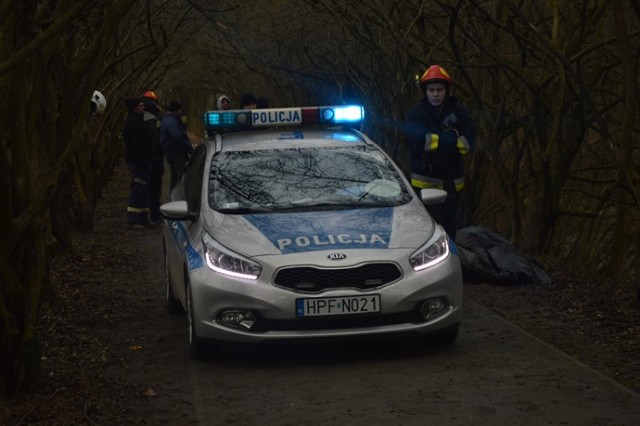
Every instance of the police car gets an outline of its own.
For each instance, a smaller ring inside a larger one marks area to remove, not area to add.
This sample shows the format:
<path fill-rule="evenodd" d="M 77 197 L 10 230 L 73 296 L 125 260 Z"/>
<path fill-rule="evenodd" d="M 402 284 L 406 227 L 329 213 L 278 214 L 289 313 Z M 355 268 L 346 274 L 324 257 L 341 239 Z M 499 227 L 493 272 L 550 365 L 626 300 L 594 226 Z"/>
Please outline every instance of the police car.
<path fill-rule="evenodd" d="M 167 308 L 171 312 L 185 311 L 188 318 L 189 354 L 200 359 L 214 342 L 256 343 L 279 340 L 368 337 L 411 334 L 436 337 L 439 342 L 454 342 L 462 319 L 462 273 L 455 245 L 442 228 L 430 218 L 424 204 L 443 202 L 446 192 L 430 188 L 417 195 L 399 169 L 385 152 L 360 131 L 365 113 L 361 105 L 219 111 L 205 113 L 204 119 L 209 138 L 196 148 L 181 183 L 172 190 L 171 200 L 160 208 L 165 221 L 163 236 Z"/>

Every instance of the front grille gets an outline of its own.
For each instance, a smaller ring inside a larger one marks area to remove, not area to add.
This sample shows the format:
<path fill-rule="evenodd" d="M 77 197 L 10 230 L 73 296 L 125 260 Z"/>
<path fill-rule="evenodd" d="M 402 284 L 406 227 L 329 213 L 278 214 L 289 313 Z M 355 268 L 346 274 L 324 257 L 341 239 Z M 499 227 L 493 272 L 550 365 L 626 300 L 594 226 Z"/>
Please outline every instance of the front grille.
<path fill-rule="evenodd" d="M 402 277 L 401 271 L 395 263 L 371 263 L 352 268 L 330 269 L 311 267 L 301 267 L 280 269 L 273 280 L 275 285 L 296 291 L 315 293 L 330 289 L 347 288 L 355 288 L 365 290 L 379 287 L 395 281 Z"/>

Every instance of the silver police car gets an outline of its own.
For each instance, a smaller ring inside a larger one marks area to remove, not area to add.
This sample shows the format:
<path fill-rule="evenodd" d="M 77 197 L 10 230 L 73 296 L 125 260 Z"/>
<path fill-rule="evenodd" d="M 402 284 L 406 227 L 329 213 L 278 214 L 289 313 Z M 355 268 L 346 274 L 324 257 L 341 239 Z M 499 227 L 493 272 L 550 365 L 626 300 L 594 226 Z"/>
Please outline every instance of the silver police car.
<path fill-rule="evenodd" d="M 462 273 L 455 245 L 442 228 L 430 218 L 424 204 L 443 202 L 447 194 L 434 188 L 417 194 L 387 154 L 358 129 L 364 117 L 363 106 L 350 106 L 218 111 L 204 113 L 209 138 L 197 147 L 181 183 L 172 190 L 171 200 L 160 208 L 165 221 L 163 235 L 167 308 L 171 312 L 187 311 L 190 356 L 201 359 L 213 342 L 257 343 L 274 340 L 371 337 L 411 334 L 435 337 L 436 341 L 447 343 L 455 341 L 462 318 Z"/>

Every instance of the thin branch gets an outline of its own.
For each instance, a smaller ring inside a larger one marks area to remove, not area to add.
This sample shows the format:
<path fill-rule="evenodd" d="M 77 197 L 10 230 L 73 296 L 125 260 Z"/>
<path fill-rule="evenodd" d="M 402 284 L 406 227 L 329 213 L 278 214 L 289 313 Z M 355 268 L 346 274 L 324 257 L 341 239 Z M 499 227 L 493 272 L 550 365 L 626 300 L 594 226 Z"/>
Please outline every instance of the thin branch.
<path fill-rule="evenodd" d="M 2 76 L 14 68 L 57 35 L 63 31 L 67 30 L 68 26 L 86 9 L 94 5 L 91 0 L 77 0 L 73 3 L 73 7 L 62 16 L 54 21 L 48 28 L 29 43 L 18 52 L 5 61 L 0 64 L 0 76 Z"/>

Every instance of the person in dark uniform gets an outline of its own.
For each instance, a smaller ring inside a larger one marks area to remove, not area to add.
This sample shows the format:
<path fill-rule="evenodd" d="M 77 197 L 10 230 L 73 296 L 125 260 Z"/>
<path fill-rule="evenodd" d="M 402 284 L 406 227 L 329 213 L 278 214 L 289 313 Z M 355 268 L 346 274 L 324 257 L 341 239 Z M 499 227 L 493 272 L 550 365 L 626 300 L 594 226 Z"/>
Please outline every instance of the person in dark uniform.
<path fill-rule="evenodd" d="M 410 154 L 411 178 L 412 186 L 419 192 L 424 188 L 442 188 L 449 194 L 442 204 L 427 207 L 434 219 L 443 226 L 451 238 L 455 240 L 458 224 L 458 213 L 462 191 L 464 187 L 464 171 L 463 156 L 471 150 L 475 143 L 475 126 L 467 111 L 451 93 L 452 80 L 446 70 L 438 65 L 432 65 L 425 72 L 420 80 L 420 85 L 423 97 L 406 115 L 404 126 Z"/>
<path fill-rule="evenodd" d="M 140 98 L 132 98 L 125 102 L 128 109 L 128 114 L 123 127 L 123 136 L 126 148 L 125 159 L 131 174 L 131 181 L 126 220 L 127 229 L 135 229 L 154 228 L 158 226 L 149 221 L 149 184 L 154 146 L 154 142 L 146 130 L 143 116 L 145 109 L 144 104 Z"/>
<path fill-rule="evenodd" d="M 142 95 L 142 100 L 145 105 L 145 111 L 143 117 L 147 131 L 154 142 L 154 147 L 151 162 L 151 171 L 149 188 L 150 198 L 149 206 L 150 210 L 150 222 L 158 224 L 162 223 L 159 208 L 161 203 L 162 187 L 162 180 L 164 172 L 164 158 L 160 138 L 160 124 L 162 117 L 162 112 L 159 106 L 159 99 L 154 91 L 148 90 Z"/>

